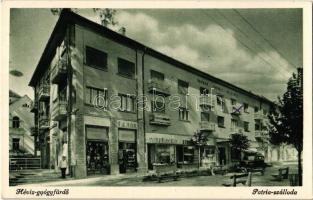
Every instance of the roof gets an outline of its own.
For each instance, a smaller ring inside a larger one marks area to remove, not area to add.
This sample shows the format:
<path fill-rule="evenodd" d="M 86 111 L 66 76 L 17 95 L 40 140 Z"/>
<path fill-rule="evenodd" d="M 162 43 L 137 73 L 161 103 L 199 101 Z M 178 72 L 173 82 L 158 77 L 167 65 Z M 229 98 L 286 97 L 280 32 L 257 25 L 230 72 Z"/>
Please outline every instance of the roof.
<path fill-rule="evenodd" d="M 21 98 L 21 96 L 15 92 L 11 90 L 9 90 L 9 97 Z"/>
<path fill-rule="evenodd" d="M 147 54 L 169 63 L 175 66 L 193 73 L 229 88 L 240 92 L 251 97 L 256 98 L 261 101 L 264 101 L 273 105 L 275 104 L 266 98 L 255 94 L 225 81 L 193 67 L 175 59 L 157 51 L 141 43 L 109 29 L 101 25 L 87 19 L 77 14 L 72 12 L 67 9 L 63 9 L 51 35 L 36 68 L 30 81 L 28 86 L 35 86 L 37 82 L 39 77 L 43 74 L 46 68 L 53 58 L 56 47 L 62 42 L 63 37 L 65 33 L 65 27 L 69 24 L 77 24 L 92 30 L 114 41 L 129 47 L 137 49 L 143 51 Z"/>

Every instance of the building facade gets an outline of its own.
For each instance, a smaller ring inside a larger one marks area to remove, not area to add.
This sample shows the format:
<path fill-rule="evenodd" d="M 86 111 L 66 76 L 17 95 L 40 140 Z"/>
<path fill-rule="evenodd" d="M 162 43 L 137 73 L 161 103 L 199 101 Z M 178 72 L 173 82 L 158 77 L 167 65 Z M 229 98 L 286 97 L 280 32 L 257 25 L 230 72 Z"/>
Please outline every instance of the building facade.
<path fill-rule="evenodd" d="M 233 161 L 238 160 L 238 155 L 232 153 L 229 143 L 231 133 L 241 133 L 249 137 L 251 150 L 260 151 L 270 162 L 272 158 L 271 147 L 268 143 L 268 134 L 266 130 L 267 114 L 273 105 L 271 101 L 216 78 L 158 52 L 144 45 L 67 10 L 63 10 L 34 73 L 29 85 L 33 87 L 35 92 L 35 122 L 38 126 L 38 134 L 42 159 L 42 167 L 56 169 L 63 154 L 69 161 L 69 169 L 71 174 L 78 178 L 96 174 L 140 173 L 152 169 L 154 165 L 161 163 L 173 164 L 182 167 L 186 165 L 201 165 L 204 159 L 215 165 L 230 165 Z M 200 148 L 190 145 L 190 141 L 195 134 L 200 132 L 207 134 L 209 138 L 206 145 Z"/>
<path fill-rule="evenodd" d="M 34 115 L 30 112 L 33 101 L 26 95 L 23 97 L 10 90 L 9 97 L 9 103 L 10 101 L 9 110 L 9 154 L 10 158 L 15 157 L 29 155 L 31 156 L 36 154 L 35 141 L 33 133 L 34 121 Z"/>

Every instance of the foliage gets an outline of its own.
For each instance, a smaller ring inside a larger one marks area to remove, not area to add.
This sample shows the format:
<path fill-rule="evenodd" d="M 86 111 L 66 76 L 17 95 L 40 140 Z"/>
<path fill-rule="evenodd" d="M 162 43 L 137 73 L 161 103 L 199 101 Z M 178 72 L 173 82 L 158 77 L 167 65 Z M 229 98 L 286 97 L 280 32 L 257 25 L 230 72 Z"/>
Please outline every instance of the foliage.
<path fill-rule="evenodd" d="M 209 134 L 206 132 L 197 131 L 193 136 L 190 141 L 191 144 L 197 146 L 202 146 L 206 145 L 209 139 Z"/>
<path fill-rule="evenodd" d="M 247 136 L 242 134 L 243 133 L 233 133 L 235 134 L 231 134 L 230 143 L 231 148 L 235 151 L 240 153 L 245 150 L 247 150 L 250 146 L 249 140 L 248 140 Z"/>
<path fill-rule="evenodd" d="M 302 79 L 301 75 L 297 77 L 294 73 L 287 83 L 287 91 L 284 93 L 282 98 L 278 97 L 278 106 L 272 108 L 269 117 L 269 126 L 270 142 L 275 145 L 278 145 L 284 143 L 292 145 L 298 150 L 296 151 L 302 152 L 303 146 L 303 98 Z"/>

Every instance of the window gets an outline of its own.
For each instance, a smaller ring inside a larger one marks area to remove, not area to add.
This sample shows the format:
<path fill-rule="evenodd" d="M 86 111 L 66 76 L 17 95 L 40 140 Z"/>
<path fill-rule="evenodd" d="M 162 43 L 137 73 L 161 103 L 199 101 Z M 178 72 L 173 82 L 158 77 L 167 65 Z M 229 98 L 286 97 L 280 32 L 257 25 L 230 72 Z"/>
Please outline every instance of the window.
<path fill-rule="evenodd" d="M 238 120 L 234 119 L 231 119 L 231 129 L 235 130 L 238 126 Z"/>
<path fill-rule="evenodd" d="M 221 95 L 216 95 L 217 99 L 217 105 L 221 107 L 222 111 L 226 110 L 225 109 L 225 101 L 223 96 Z"/>
<path fill-rule="evenodd" d="M 118 58 L 118 74 L 129 78 L 134 78 L 135 74 L 135 64 L 131 62 L 121 58 Z"/>
<path fill-rule="evenodd" d="M 218 127 L 220 127 L 224 128 L 225 127 L 224 124 L 224 117 L 220 116 L 217 117 Z"/>
<path fill-rule="evenodd" d="M 200 88 L 200 95 L 208 95 L 209 94 L 209 90 L 205 88 L 201 87 Z"/>
<path fill-rule="evenodd" d="M 205 112 L 201 112 L 201 121 L 209 121 L 210 117 L 209 118 L 209 113 Z"/>
<path fill-rule="evenodd" d="M 152 112 L 163 113 L 165 113 L 165 101 L 159 101 L 153 100 L 155 101 L 151 101 L 151 106 Z"/>
<path fill-rule="evenodd" d="M 120 100 L 120 111 L 131 112 L 135 112 L 135 97 L 131 95 L 119 94 Z"/>
<path fill-rule="evenodd" d="M 236 105 L 236 99 L 231 99 L 231 105 Z"/>
<path fill-rule="evenodd" d="M 14 151 L 18 151 L 19 149 L 19 143 L 20 139 L 18 138 L 13 138 L 12 141 L 12 150 Z"/>
<path fill-rule="evenodd" d="M 107 70 L 107 55 L 106 53 L 91 47 L 87 46 L 86 47 L 85 51 L 86 57 L 86 65 L 97 68 L 105 70 L 106 68 Z"/>
<path fill-rule="evenodd" d="M 13 128 L 20 128 L 20 121 L 19 117 L 15 116 L 13 118 L 13 125 L 12 123 Z"/>
<path fill-rule="evenodd" d="M 189 121 L 189 110 L 186 108 L 182 107 L 180 108 L 179 109 L 179 119 L 185 121 Z"/>
<path fill-rule="evenodd" d="M 161 73 L 156 71 L 152 70 L 151 69 L 150 74 L 152 80 L 160 81 L 164 81 L 165 78 L 163 73 Z"/>
<path fill-rule="evenodd" d="M 267 116 L 267 112 L 268 114 L 267 110 L 263 109 L 263 115 Z"/>
<path fill-rule="evenodd" d="M 108 93 L 107 89 L 100 89 L 86 86 L 85 99 L 85 103 L 91 105 L 96 106 L 99 108 L 106 108 L 107 106 Z"/>
<path fill-rule="evenodd" d="M 246 103 L 243 104 L 244 110 L 244 112 L 249 113 L 248 108 L 249 110 L 249 105 Z"/>
<path fill-rule="evenodd" d="M 259 120 L 255 120 L 255 130 L 257 131 L 261 130 L 262 126 L 261 128 L 261 122 Z"/>
<path fill-rule="evenodd" d="M 244 125 L 244 130 L 245 132 L 249 132 L 249 122 L 246 122 L 245 120 Z"/>
<path fill-rule="evenodd" d="M 178 80 L 178 93 L 180 94 L 184 94 L 185 96 L 188 92 L 189 83 L 181 80 Z"/>
<path fill-rule="evenodd" d="M 259 110 L 259 107 L 254 107 L 254 111 L 256 114 Z"/>

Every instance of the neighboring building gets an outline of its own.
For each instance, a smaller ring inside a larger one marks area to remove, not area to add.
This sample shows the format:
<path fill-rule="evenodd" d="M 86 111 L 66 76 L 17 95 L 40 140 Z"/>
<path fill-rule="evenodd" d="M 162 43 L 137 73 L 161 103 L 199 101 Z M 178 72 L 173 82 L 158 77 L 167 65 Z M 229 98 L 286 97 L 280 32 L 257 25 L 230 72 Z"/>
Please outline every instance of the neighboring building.
<path fill-rule="evenodd" d="M 55 168 L 62 155 L 66 155 L 71 166 L 71 170 L 75 177 L 84 177 L 91 174 L 115 174 L 135 171 L 144 172 L 152 168 L 154 163 L 177 163 L 180 167 L 186 164 L 197 163 L 206 156 L 211 162 L 221 165 L 227 165 L 238 159 L 238 155 L 232 155 L 229 144 L 229 136 L 233 133 L 240 132 L 248 137 L 251 143 L 251 150 L 262 152 L 268 160 L 271 160 L 271 148 L 268 144 L 268 134 L 265 127 L 267 119 L 266 115 L 274 104 L 265 98 L 242 89 L 189 66 L 122 35 L 71 12 L 63 10 L 37 66 L 29 85 L 33 87 L 35 92 L 35 105 L 39 105 L 35 115 L 35 122 L 38 121 L 38 128 L 43 167 L 50 168 Z M 210 139 L 205 147 L 201 148 L 200 157 L 198 150 L 189 144 L 190 138 L 198 131 L 203 131 L 209 135 Z M 181 98 L 181 105 L 175 109 L 171 108 L 173 101 L 177 103 L 174 98 Z M 135 105 L 138 98 L 141 104 Z"/>
<path fill-rule="evenodd" d="M 32 132 L 34 124 L 34 115 L 30 112 L 32 104 L 32 100 L 26 95 L 22 97 L 10 90 L 9 93 L 10 106 L 9 107 L 9 121 L 10 119 L 9 128 L 9 146 L 10 154 L 9 152 L 10 157 L 22 156 L 27 155 L 35 155 L 35 149 L 34 138 Z"/>

